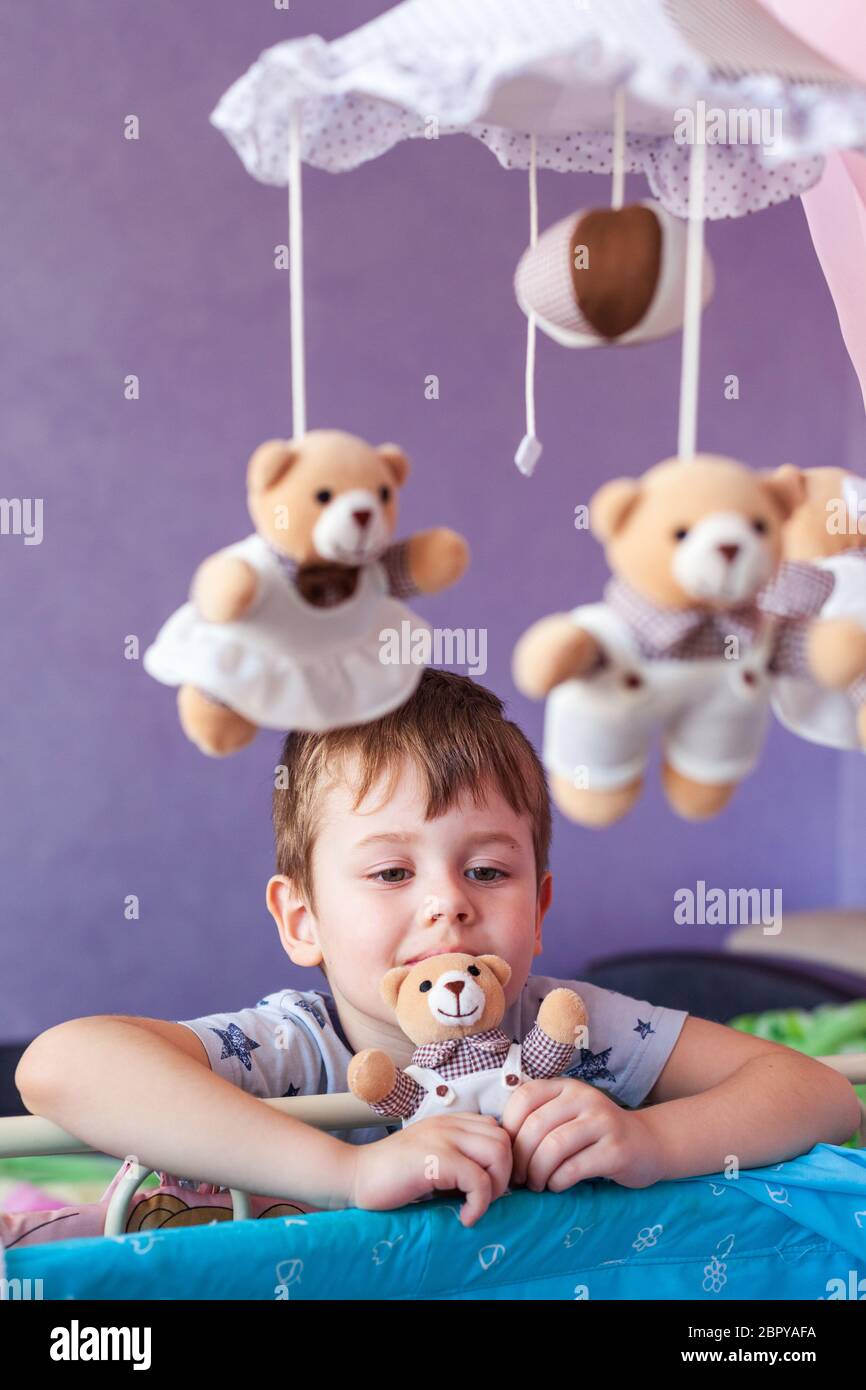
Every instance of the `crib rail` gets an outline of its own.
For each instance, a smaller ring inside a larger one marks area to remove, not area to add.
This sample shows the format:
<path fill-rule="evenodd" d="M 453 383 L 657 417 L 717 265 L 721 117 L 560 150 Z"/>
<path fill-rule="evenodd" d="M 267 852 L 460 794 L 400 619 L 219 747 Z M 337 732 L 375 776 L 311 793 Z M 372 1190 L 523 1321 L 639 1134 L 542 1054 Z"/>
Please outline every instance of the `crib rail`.
<path fill-rule="evenodd" d="M 329 1131 L 382 1126 L 382 1118 L 368 1106 L 349 1093 L 334 1093 L 317 1096 L 266 1099 L 264 1103 L 314 1127 Z M 98 1152 L 52 1122 L 37 1116 L 0 1117 L 0 1159 Z M 103 1232 L 106 1237 L 123 1234 L 132 1198 L 152 1169 L 130 1160 L 128 1168 L 116 1185 L 107 1209 Z M 243 1220 L 252 1216 L 249 1195 L 240 1189 L 230 1188 L 233 1220 Z"/>
<path fill-rule="evenodd" d="M 266 1099 L 264 1103 L 316 1128 L 328 1130 L 380 1127 L 384 1120 L 369 1107 L 348 1092 L 313 1096 Z M 0 1159 L 97 1152 L 93 1148 L 50 1121 L 36 1116 L 0 1117 Z M 864 1055 L 864 1071 L 866 1071 L 866 1055 Z"/>
<path fill-rule="evenodd" d="M 329 1131 L 382 1126 L 383 1120 L 372 1109 L 348 1092 L 315 1096 L 266 1099 L 264 1103 L 312 1126 Z M 52 1122 L 37 1116 L 0 1117 L 0 1159 L 94 1152 L 99 1152 Z M 128 1169 L 116 1186 L 108 1207 L 104 1229 L 106 1237 L 123 1233 L 132 1198 L 152 1169 L 132 1161 Z M 854 1085 L 866 1084 L 866 1052 L 815 1058 L 843 1075 Z M 230 1188 L 233 1220 L 247 1219 L 251 1214 L 249 1195 L 239 1189 Z M 861 1121 L 857 1136 L 858 1147 L 866 1148 L 866 1105 L 860 1101 Z"/>

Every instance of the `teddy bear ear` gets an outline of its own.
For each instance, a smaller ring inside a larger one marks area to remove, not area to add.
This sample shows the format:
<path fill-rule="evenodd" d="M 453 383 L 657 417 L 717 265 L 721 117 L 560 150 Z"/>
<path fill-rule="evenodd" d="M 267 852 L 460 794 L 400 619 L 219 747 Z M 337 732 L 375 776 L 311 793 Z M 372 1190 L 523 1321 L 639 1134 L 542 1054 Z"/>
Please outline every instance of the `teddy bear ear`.
<path fill-rule="evenodd" d="M 805 501 L 807 492 L 806 478 L 801 470 L 790 464 L 784 464 L 768 475 L 764 475 L 761 482 L 777 504 L 785 520 L 789 518 L 795 509 Z"/>
<path fill-rule="evenodd" d="M 292 440 L 270 440 L 259 446 L 251 456 L 247 471 L 247 490 L 251 493 L 261 493 L 277 482 L 297 459 L 299 452 L 297 444 Z"/>
<path fill-rule="evenodd" d="M 400 988 L 403 982 L 410 972 L 410 966 L 398 966 L 389 970 L 383 978 L 380 984 L 380 994 L 384 1001 L 390 1008 L 395 1009 Z"/>
<path fill-rule="evenodd" d="M 642 487 L 638 480 L 626 478 L 612 480 L 602 485 L 591 498 L 589 517 L 591 530 L 596 539 L 604 543 L 612 538 L 621 527 L 641 495 Z"/>
<path fill-rule="evenodd" d="M 403 485 L 410 471 L 410 463 L 403 451 L 394 443 L 386 443 L 379 446 L 376 451 L 391 471 L 397 486 Z"/>
<path fill-rule="evenodd" d="M 487 966 L 495 976 L 503 988 L 507 985 L 512 973 L 510 965 L 503 959 L 495 955 L 490 954 L 480 956 L 476 958 Z"/>

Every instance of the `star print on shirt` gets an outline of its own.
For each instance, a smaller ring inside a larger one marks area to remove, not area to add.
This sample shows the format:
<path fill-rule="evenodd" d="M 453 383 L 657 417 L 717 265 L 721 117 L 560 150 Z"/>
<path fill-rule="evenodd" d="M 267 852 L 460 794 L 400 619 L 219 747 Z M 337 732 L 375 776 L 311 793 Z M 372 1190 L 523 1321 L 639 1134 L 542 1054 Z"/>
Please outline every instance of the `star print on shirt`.
<path fill-rule="evenodd" d="M 607 1064 L 612 1048 L 608 1048 L 594 1055 L 588 1048 L 580 1048 L 580 1061 L 561 1074 L 586 1081 L 591 1084 L 597 1080 L 616 1081 L 616 1076 L 608 1069 Z"/>
<path fill-rule="evenodd" d="M 645 1040 L 648 1035 L 656 1032 L 650 1022 L 643 1021 L 638 1018 L 637 1024 L 633 1031 L 639 1032 L 641 1038 Z"/>
<path fill-rule="evenodd" d="M 311 1014 L 315 1019 L 321 1028 L 325 1029 L 325 1018 L 320 1008 L 316 1005 L 304 999 L 299 999 L 292 1001 L 295 1006 L 300 1008 Z"/>
<path fill-rule="evenodd" d="M 247 1037 L 237 1025 L 231 1023 L 226 1031 L 214 1027 L 210 1029 L 220 1037 L 223 1045 L 220 1060 L 236 1056 L 241 1062 L 247 1071 L 251 1071 L 251 1062 L 250 1055 L 251 1051 L 259 1047 L 259 1043 Z"/>
<path fill-rule="evenodd" d="M 284 1093 L 284 1097 L 293 1097 L 300 1094 L 300 1088 L 294 1084 L 290 1084 L 288 1090 Z"/>

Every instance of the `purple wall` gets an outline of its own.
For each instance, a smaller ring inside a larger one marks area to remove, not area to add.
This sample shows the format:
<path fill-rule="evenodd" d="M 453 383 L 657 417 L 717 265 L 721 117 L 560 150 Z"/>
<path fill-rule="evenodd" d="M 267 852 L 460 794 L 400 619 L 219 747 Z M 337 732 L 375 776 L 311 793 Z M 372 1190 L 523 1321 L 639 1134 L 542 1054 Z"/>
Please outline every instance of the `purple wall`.
<path fill-rule="evenodd" d="M 25 1037 L 63 1018 L 93 1012 L 132 1012 L 172 1017 L 243 1006 L 281 983 L 317 987 L 320 975 L 293 969 L 282 954 L 262 898 L 272 861 L 268 801 L 279 739 L 267 734 L 229 764 L 206 761 L 179 734 L 172 695 L 122 655 L 128 633 L 146 643 L 183 596 L 198 560 L 248 531 L 242 477 L 252 446 L 289 428 L 287 275 L 273 268 L 273 246 L 286 240 L 284 193 L 254 183 L 206 117 L 224 88 L 269 44 L 315 30 L 331 38 L 387 7 L 364 0 L 294 1 L 287 15 L 263 0 L 184 0 L 184 4 L 74 1 L 52 12 L 49 43 L 39 7 L 8 10 L 0 68 L 8 122 L 2 148 L 5 252 L 2 405 L 4 495 L 44 498 L 44 543 L 0 536 L 3 674 L 0 1037 Z M 521 431 L 524 322 L 510 295 L 511 274 L 527 237 L 526 178 L 503 170 L 478 142 L 459 138 L 408 144 L 349 175 L 306 174 L 309 422 L 402 442 L 416 465 L 403 507 L 403 530 L 438 522 L 463 528 L 473 544 L 473 568 L 458 589 L 423 606 L 431 622 L 489 629 L 488 682 L 537 741 L 542 709 L 517 697 L 509 676 L 510 654 L 518 634 L 538 615 L 597 595 L 606 570 L 598 546 L 572 526 L 574 509 L 608 475 L 638 472 L 675 449 L 678 343 L 576 355 L 540 341 L 537 408 L 546 454 L 530 482 L 510 462 Z M 774 729 L 762 767 L 713 825 L 692 828 L 669 813 L 656 786 L 622 827 L 595 834 L 556 822 L 556 891 L 542 968 L 572 975 L 593 955 L 649 945 L 717 946 L 720 928 L 674 926 L 673 891 L 703 878 L 711 885 L 781 888 L 786 909 L 858 900 L 866 891 L 859 840 L 851 830 L 863 769 Z M 799 203 L 708 229 L 720 287 L 706 318 L 701 443 L 759 465 L 828 463 L 862 454 L 863 430 L 857 390 Z M 542 226 L 609 191 L 602 181 L 545 173 L 540 180 Z M 723 376 L 740 375 L 741 400 L 724 401 Z M 141 400 L 124 401 L 125 374 L 140 375 Z M 141 140 L 123 140 L 122 120 L 139 115 Z M 423 399 L 427 373 L 441 377 L 440 401 Z M 127 894 L 140 896 L 140 921 L 124 920 Z"/>

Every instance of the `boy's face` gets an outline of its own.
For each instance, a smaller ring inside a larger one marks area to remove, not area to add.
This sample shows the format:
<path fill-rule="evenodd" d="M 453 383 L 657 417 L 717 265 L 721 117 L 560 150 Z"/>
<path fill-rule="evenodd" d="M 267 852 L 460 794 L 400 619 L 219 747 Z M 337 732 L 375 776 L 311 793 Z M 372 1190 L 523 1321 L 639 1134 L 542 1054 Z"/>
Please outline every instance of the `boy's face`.
<path fill-rule="evenodd" d="M 445 951 L 500 955 L 511 965 L 512 975 L 505 992 L 508 1007 L 518 997 L 529 974 L 532 958 L 541 951 L 541 923 L 550 901 L 551 875 L 538 886 L 529 816 L 516 814 L 495 787 L 480 805 L 467 796 L 437 819 L 425 820 L 425 793 L 413 764 L 407 763 L 387 800 L 385 783 L 375 787 L 355 811 L 353 789 L 341 780 L 323 790 L 320 825 L 313 853 L 314 914 L 298 899 L 287 879 L 272 879 L 267 897 L 287 952 L 297 964 L 325 965 L 333 992 L 370 1017 L 393 1023 L 393 1014 L 379 995 L 379 982 L 390 968 Z"/>

